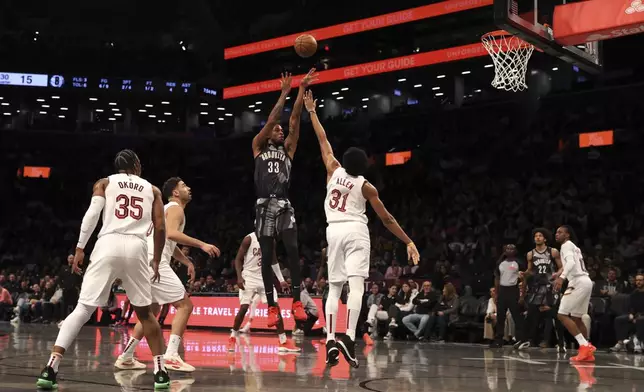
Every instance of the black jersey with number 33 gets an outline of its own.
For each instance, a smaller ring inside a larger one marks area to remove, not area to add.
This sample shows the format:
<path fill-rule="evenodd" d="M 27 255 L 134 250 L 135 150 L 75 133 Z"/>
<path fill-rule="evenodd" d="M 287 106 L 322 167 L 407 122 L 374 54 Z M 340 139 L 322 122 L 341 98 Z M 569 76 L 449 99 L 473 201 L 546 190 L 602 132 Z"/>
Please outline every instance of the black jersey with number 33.
<path fill-rule="evenodd" d="M 255 166 L 254 179 L 257 198 L 282 198 L 287 199 L 290 182 L 292 163 L 283 145 L 277 146 L 269 143 L 255 159 Z"/>

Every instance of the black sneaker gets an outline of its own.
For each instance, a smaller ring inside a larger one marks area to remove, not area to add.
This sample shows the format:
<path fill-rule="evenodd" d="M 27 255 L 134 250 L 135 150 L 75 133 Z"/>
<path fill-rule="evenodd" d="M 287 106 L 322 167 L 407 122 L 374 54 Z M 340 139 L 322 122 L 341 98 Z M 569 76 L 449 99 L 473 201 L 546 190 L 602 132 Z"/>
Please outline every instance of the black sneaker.
<path fill-rule="evenodd" d="M 48 366 L 43 369 L 38 378 L 37 383 L 37 387 L 46 390 L 51 390 L 57 388 L 57 383 L 56 379 L 57 375 L 53 368 Z"/>
<path fill-rule="evenodd" d="M 495 340 L 490 343 L 489 348 L 495 349 L 498 348 L 502 348 L 503 346 L 503 345 L 502 341 L 496 340 Z"/>
<path fill-rule="evenodd" d="M 164 370 L 160 370 L 154 374 L 154 389 L 156 390 L 169 389 L 170 387 L 170 379 L 167 372 Z"/>
<path fill-rule="evenodd" d="M 346 360 L 352 367 L 356 368 L 360 367 L 355 353 L 355 342 L 351 338 L 346 335 L 344 335 L 338 340 L 337 344 L 338 348 L 343 355 Z"/>
<path fill-rule="evenodd" d="M 338 364 L 339 362 L 338 358 L 339 354 L 339 351 L 336 345 L 336 341 L 332 340 L 331 341 L 327 341 L 326 346 L 326 364 L 329 366 L 334 366 Z"/>

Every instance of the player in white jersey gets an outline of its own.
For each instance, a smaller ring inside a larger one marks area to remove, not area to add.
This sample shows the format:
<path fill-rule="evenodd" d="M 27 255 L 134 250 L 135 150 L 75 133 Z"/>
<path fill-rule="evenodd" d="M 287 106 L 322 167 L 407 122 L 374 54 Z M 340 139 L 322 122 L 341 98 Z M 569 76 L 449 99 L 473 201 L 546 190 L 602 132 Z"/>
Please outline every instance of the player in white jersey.
<path fill-rule="evenodd" d="M 579 344 L 579 351 L 577 356 L 571 358 L 571 361 L 594 361 L 594 355 L 595 347 L 588 341 L 589 335 L 582 318 L 587 312 L 592 292 L 593 284 L 586 270 L 581 250 L 569 239 L 574 235 L 572 230 L 568 225 L 563 225 L 556 230 L 556 239 L 561 245 L 560 253 L 563 266 L 563 270 L 555 282 L 554 289 L 557 293 L 562 287 L 564 280 L 568 279 L 568 286 L 561 299 L 557 317 Z"/>
<path fill-rule="evenodd" d="M 166 223 L 167 238 L 159 267 L 160 280 L 152 284 L 152 292 L 153 312 L 156 316 L 160 310 L 160 305 L 171 304 L 175 307 L 177 311 L 173 321 L 171 333 L 164 357 L 166 369 L 183 372 L 193 372 L 196 368 L 184 362 L 178 353 L 178 349 L 193 309 L 193 305 L 185 289 L 184 285 L 170 266 L 170 262 L 173 257 L 188 268 L 190 283 L 194 282 L 195 274 L 194 265 L 182 252 L 176 245 L 181 244 L 200 248 L 212 257 L 220 255 L 219 249 L 213 245 L 202 242 L 183 233 L 186 221 L 184 210 L 192 198 L 191 190 L 180 177 L 172 177 L 163 184 L 163 196 L 169 201 L 164 207 Z M 116 361 L 115 367 L 123 370 L 144 369 L 145 365 L 137 361 L 134 357 L 135 348 L 143 337 L 142 324 L 137 323 L 124 351 Z M 148 256 L 151 260 L 153 256 L 150 252 L 154 232 L 151 227 L 148 238 Z"/>
<path fill-rule="evenodd" d="M 327 364 L 333 366 L 338 363 L 338 349 L 352 367 L 359 367 L 355 352 L 355 335 L 364 292 L 364 280 L 368 277 L 370 256 L 370 239 L 365 212 L 367 200 L 387 229 L 407 245 L 407 255 L 417 265 L 420 256 L 414 244 L 385 207 L 379 197 L 378 192 L 363 176 L 368 167 L 368 157 L 362 149 L 350 148 L 344 153 L 342 166 L 336 159 L 323 127 L 316 113 L 316 103 L 310 90 L 304 96 L 305 107 L 310 114 L 314 130 L 320 145 L 321 153 L 327 172 L 327 192 L 325 202 L 325 211 L 328 225 L 327 230 L 328 281 L 330 285 L 326 306 L 327 330 Z M 344 285 L 348 280 L 350 290 L 347 302 L 348 320 L 346 335 L 339 337 L 336 344 L 335 334 L 339 299 Z"/>
<path fill-rule="evenodd" d="M 37 380 L 37 386 L 44 389 L 52 389 L 57 387 L 56 377 L 62 356 L 77 336 L 80 330 L 98 307 L 107 304 L 113 282 L 119 277 L 130 301 L 143 325 L 146 338 L 154 359 L 154 389 L 168 389 L 170 384 L 163 360 L 163 339 L 160 327 L 151 310 L 152 299 L 151 282 L 159 279 L 159 265 L 165 242 L 165 225 L 161 192 L 141 177 L 141 165 L 139 159 L 132 150 L 123 150 L 117 154 L 114 163 L 117 173 L 94 183 L 91 204 L 83 219 L 72 268 L 78 275 L 84 259 L 84 249 L 97 224 L 102 211 L 103 225 L 90 258 L 90 263 L 85 273 L 77 306 L 62 324 L 49 361 Z M 153 258 L 148 262 L 148 247 L 146 237 L 150 227 L 154 227 Z M 149 264 L 153 271 L 150 275 Z"/>
<path fill-rule="evenodd" d="M 253 232 L 244 237 L 238 251 L 235 261 L 235 267 L 238 279 L 237 283 L 240 289 L 239 295 L 240 301 L 240 309 L 236 316 L 229 341 L 228 352 L 234 352 L 239 334 L 240 327 L 249 308 L 249 306 L 257 295 L 263 303 L 268 303 L 263 281 L 262 268 L 262 256 L 260 244 L 255 233 Z M 279 339 L 279 352 L 284 353 L 301 351 L 291 340 L 288 340 L 284 331 L 284 323 L 281 314 L 278 314 L 278 321 L 276 325 Z M 273 249 L 272 268 L 279 281 L 282 288 L 287 288 L 288 284 L 285 280 L 280 270 L 275 252 Z M 277 298 L 277 292 L 273 286 L 273 293 L 275 298 Z"/>

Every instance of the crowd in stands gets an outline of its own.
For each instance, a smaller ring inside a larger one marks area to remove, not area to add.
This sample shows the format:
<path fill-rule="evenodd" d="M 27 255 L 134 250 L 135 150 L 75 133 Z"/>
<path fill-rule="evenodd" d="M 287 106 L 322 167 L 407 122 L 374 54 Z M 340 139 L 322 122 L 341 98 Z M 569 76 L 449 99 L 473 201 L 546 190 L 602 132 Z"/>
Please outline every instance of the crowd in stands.
<path fill-rule="evenodd" d="M 372 246 L 370 281 L 381 282 L 382 304 L 375 308 L 371 320 L 384 318 L 393 285 L 404 294 L 404 307 L 399 307 L 401 314 L 415 308 L 413 317 L 386 314 L 388 321 L 404 325 L 419 338 L 436 333 L 439 340 L 447 338 L 446 326 L 458 321 L 459 298 L 486 296 L 493 283 L 493 272 L 503 244 L 514 243 L 523 254 L 532 248 L 531 230 L 536 226 L 552 229 L 565 222 L 574 226 L 598 297 L 633 292 L 637 270 L 644 266 L 644 211 L 640 129 L 644 126 L 644 108 L 636 85 L 601 91 L 553 96 L 539 101 L 540 106 L 527 110 L 524 102 L 500 102 L 466 108 L 418 113 L 412 109 L 373 119 L 339 119 L 325 124 L 336 153 L 354 144 L 366 148 L 376 163 L 367 178 L 379 188 L 382 200 L 414 240 L 422 255 L 418 266 L 409 265 L 404 247 L 371 215 Z M 197 280 L 188 288 L 191 293 L 233 293 L 237 291 L 233 261 L 242 238 L 253 230 L 254 209 L 253 170 L 249 134 L 216 141 L 196 135 L 146 136 L 2 131 L 0 177 L 6 186 L 0 201 L 0 278 L 2 309 L 19 306 L 22 315 L 34 321 L 62 319 L 67 309 L 55 305 L 65 296 L 72 304 L 80 280 L 70 281 L 65 259 L 75 245 L 80 222 L 90 197 L 93 182 L 111 173 L 112 155 L 124 146 L 137 151 L 143 163 L 143 176 L 158 185 L 171 176 L 179 175 L 192 187 L 194 199 L 188 207 L 186 231 L 217 245 L 223 251 L 219 258 L 209 258 L 198 249 L 189 250 L 197 268 Z M 305 123 L 294 165 L 290 198 L 296 210 L 303 277 L 315 280 L 312 287 L 319 296 L 325 293 L 323 258 L 325 223 L 323 209 L 325 175 L 314 134 Z M 577 133 L 615 128 L 615 147 L 577 149 Z M 403 166 L 381 167 L 382 155 L 391 149 L 413 150 L 413 159 Z M 52 166 L 50 179 L 19 179 L 15 172 L 23 165 Z M 429 303 L 446 307 L 437 318 L 426 317 Z M 424 281 L 441 295 L 427 294 Z M 413 288 L 425 293 L 411 299 Z M 177 271 L 187 281 L 183 267 Z M 284 251 L 278 248 L 280 262 Z"/>

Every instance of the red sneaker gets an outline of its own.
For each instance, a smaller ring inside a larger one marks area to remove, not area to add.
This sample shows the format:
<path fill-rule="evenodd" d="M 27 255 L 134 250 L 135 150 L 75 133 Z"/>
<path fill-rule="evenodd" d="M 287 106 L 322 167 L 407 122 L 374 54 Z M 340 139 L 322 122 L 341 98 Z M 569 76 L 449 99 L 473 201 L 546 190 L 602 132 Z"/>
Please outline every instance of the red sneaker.
<path fill-rule="evenodd" d="M 305 321 L 309 318 L 308 317 L 304 310 L 303 305 L 301 301 L 294 301 L 292 305 L 292 312 L 296 321 Z"/>
<path fill-rule="evenodd" d="M 279 320 L 280 310 L 278 306 L 273 306 L 268 309 L 267 327 L 271 328 L 275 326 L 278 322 Z"/>
<path fill-rule="evenodd" d="M 373 345 L 374 343 L 371 337 L 368 333 L 364 333 L 363 335 L 363 339 L 366 345 L 369 346 Z"/>
<path fill-rule="evenodd" d="M 578 347 L 579 348 L 578 355 L 570 358 L 570 361 L 576 362 L 581 361 L 594 361 L 595 359 L 594 355 L 593 354 L 596 349 L 595 347 L 589 344 Z"/>

